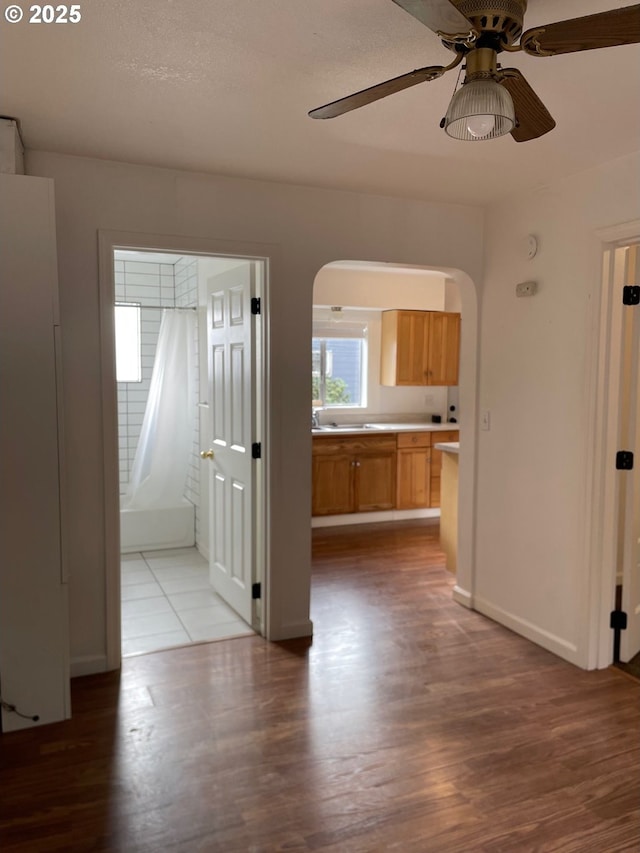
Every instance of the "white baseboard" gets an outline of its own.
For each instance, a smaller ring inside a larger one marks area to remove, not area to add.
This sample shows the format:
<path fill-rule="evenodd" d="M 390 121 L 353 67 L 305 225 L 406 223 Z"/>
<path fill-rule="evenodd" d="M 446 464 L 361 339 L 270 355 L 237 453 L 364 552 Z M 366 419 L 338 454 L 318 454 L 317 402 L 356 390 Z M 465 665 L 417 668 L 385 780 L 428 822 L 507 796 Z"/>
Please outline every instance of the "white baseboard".
<path fill-rule="evenodd" d="M 518 616 L 503 609 L 476 595 L 473 600 L 473 608 L 479 612 L 551 652 L 573 664 L 585 668 L 580 658 L 577 646 L 561 637 L 553 634 Z"/>
<path fill-rule="evenodd" d="M 456 584 L 453 589 L 452 596 L 454 600 L 469 609 L 473 609 L 473 601 L 471 593 Z"/>
<path fill-rule="evenodd" d="M 87 656 L 72 658 L 70 664 L 70 677 L 73 678 L 81 676 L 96 674 L 106 672 L 108 669 L 106 655 L 96 655 L 94 656 Z"/>
<path fill-rule="evenodd" d="M 328 527 L 358 524 L 366 524 L 382 522 L 423 518 L 432 518 L 436 519 L 440 517 L 440 508 L 431 509 L 395 510 L 344 514 L 327 516 L 312 516 L 312 528 Z"/>

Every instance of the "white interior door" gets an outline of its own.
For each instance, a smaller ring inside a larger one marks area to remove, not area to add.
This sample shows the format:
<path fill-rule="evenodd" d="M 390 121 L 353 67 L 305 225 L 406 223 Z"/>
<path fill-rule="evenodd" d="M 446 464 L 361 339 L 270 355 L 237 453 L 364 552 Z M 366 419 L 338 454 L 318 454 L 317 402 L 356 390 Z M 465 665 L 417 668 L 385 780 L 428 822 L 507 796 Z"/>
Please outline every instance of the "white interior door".
<path fill-rule="evenodd" d="M 626 333 L 629 337 L 628 366 L 628 419 L 627 440 L 623 449 L 634 452 L 634 469 L 623 473 L 624 481 L 624 494 L 623 498 L 624 516 L 622 550 L 622 609 L 627 615 L 627 629 L 621 632 L 620 643 L 620 660 L 627 662 L 640 652 L 640 384 L 640 306 L 630 306 L 625 309 L 629 314 L 630 321 L 627 325 Z"/>
<path fill-rule="evenodd" d="M 248 624 L 252 624 L 252 584 L 255 579 L 255 552 L 253 535 L 255 520 L 255 460 L 251 457 L 255 431 L 255 317 L 251 312 L 251 302 L 255 289 L 255 270 L 253 261 L 239 261 L 238 267 L 207 278 L 207 326 L 209 405 L 208 447 L 203 448 L 205 453 L 212 451 L 209 468 L 210 512 L 210 581 L 216 591 Z"/>

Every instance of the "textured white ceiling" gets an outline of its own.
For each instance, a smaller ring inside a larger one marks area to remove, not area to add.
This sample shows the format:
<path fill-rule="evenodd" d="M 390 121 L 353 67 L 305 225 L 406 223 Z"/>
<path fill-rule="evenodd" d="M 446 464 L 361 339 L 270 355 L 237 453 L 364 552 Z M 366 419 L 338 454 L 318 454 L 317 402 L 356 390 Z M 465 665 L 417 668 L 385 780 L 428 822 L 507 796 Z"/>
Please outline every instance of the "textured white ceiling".
<path fill-rule="evenodd" d="M 449 63 L 450 54 L 436 36 L 389 0 L 89 0 L 81 4 L 82 21 L 75 25 L 31 25 L 25 19 L 19 24 L 0 23 L 0 113 L 20 118 L 27 148 L 212 173 L 466 203 L 481 203 L 517 191 L 525 192 L 640 148 L 640 45 L 541 59 L 514 53 L 502 62 L 521 69 L 557 121 L 556 129 L 539 140 L 518 144 L 509 137 L 477 144 L 450 140 L 438 126 L 456 84 L 456 71 L 432 83 L 417 86 L 333 120 L 315 121 L 306 116 L 309 109 L 424 65 Z M 613 0 L 530 0 L 525 27 L 627 5 Z"/>

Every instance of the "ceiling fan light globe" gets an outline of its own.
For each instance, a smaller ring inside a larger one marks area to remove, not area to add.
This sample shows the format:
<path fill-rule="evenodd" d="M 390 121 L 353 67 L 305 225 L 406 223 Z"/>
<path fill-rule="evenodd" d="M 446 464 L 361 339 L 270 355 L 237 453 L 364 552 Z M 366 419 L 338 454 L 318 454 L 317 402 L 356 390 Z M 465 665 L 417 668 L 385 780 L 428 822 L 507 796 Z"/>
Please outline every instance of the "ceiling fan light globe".
<path fill-rule="evenodd" d="M 509 133 L 515 127 L 515 110 L 510 93 L 502 86 L 493 80 L 477 80 L 466 83 L 454 94 L 446 114 L 444 128 L 446 133 L 453 138 L 469 141 L 480 141 L 497 138 Z"/>
<path fill-rule="evenodd" d="M 475 139 L 482 139 L 490 135 L 495 130 L 495 117 L 491 114 L 481 114 L 467 117 L 467 130 Z"/>

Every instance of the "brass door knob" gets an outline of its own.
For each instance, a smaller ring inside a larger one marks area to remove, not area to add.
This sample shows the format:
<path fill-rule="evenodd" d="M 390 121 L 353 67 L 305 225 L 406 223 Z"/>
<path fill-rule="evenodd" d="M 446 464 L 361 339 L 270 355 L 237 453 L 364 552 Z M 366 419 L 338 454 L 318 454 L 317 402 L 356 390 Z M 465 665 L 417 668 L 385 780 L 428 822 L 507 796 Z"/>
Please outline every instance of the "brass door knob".
<path fill-rule="evenodd" d="M 214 457 L 214 451 L 211 449 L 199 452 L 202 459 L 208 459 L 212 460 Z"/>

